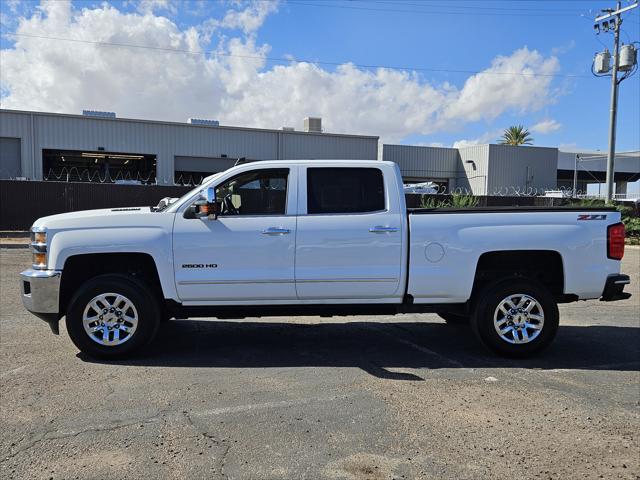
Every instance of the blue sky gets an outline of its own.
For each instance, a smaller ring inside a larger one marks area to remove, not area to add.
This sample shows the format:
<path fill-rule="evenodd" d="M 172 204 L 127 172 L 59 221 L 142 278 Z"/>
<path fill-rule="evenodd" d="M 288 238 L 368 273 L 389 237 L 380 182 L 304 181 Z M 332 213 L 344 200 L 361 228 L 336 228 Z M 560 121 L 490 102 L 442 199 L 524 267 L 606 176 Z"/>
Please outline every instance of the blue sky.
<path fill-rule="evenodd" d="M 278 2 L 163 1 L 73 2 L 64 13 L 62 7 L 17 0 L 2 1 L 2 104 L 9 108 L 44 109 L 73 113 L 92 107 L 116 110 L 121 117 L 180 119 L 192 112 L 228 123 L 277 128 L 288 122 L 299 128 L 304 115 L 322 114 L 329 130 L 378 135 L 393 142 L 452 145 L 457 142 L 494 142 L 502 129 L 513 123 L 535 128 L 535 144 L 576 149 L 607 150 L 610 80 L 591 76 L 590 68 L 594 53 L 612 45 L 612 34 L 594 35 L 592 19 L 599 9 L 615 5 L 610 1 L 541 1 L 293 0 Z M 621 84 L 617 150 L 640 150 L 640 75 L 636 75 Z M 204 55 L 159 52 L 12 36 L 15 32 L 110 42 L 204 51 Z M 306 69 L 266 58 L 289 58 L 313 61 L 410 68 L 396 73 L 406 77 L 390 79 L 376 68 L 353 67 L 345 72 L 335 65 L 320 63 Z M 624 17 L 622 40 L 627 42 L 640 40 L 640 18 L 637 9 Z M 506 58 L 501 75 L 487 71 L 498 57 Z M 549 77 L 503 74 L 513 67 L 515 73 L 546 71 Z M 212 61 L 211 50 L 239 55 Z M 419 101 L 412 101 L 411 92 L 419 92 L 428 90 Z M 138 62 L 147 69 L 147 76 L 134 71 Z M 169 77 L 172 63 L 183 74 Z M 117 82 L 128 94 L 110 91 Z M 514 58 L 520 50 L 524 59 L 520 64 Z M 141 88 L 151 77 L 153 86 Z M 470 80 L 477 71 L 488 72 Z M 238 14 L 227 22 L 229 11 Z M 468 103 L 484 98 L 472 108 Z M 198 34 L 195 44 L 189 32 Z M 172 35 L 178 40 L 165 44 Z"/>
<path fill-rule="evenodd" d="M 476 138 L 513 123 L 521 123 L 529 126 L 550 117 L 563 124 L 559 131 L 537 136 L 539 142 L 545 145 L 573 144 L 590 149 L 607 149 L 607 140 L 610 82 L 606 79 L 592 77 L 590 71 L 593 54 L 604 47 L 598 40 L 611 48 L 612 35 L 594 35 L 590 11 L 613 2 L 503 2 L 448 2 L 463 9 L 441 9 L 445 11 L 460 10 L 458 14 L 387 12 L 298 5 L 288 5 L 267 21 L 261 33 L 274 48 L 273 52 L 277 57 L 291 52 L 295 57 L 339 61 L 350 60 L 362 64 L 409 66 L 453 70 L 482 70 L 498 55 L 508 55 L 516 48 L 526 46 L 547 55 L 557 54 L 561 67 L 558 74 L 575 74 L 588 76 L 577 78 L 558 77 L 554 82 L 555 87 L 563 90 L 556 103 L 530 114 L 510 113 L 489 122 L 476 122 L 465 125 L 463 138 Z M 621 150 L 639 149 L 640 143 L 639 95 L 640 77 L 636 76 L 622 83 L 620 99 L 618 145 Z M 435 12 L 447 2 L 413 2 L 407 6 L 358 2 L 324 2 L 333 5 L 398 9 L 419 11 L 426 8 L 412 5 L 430 6 L 429 10 Z M 426 137 L 411 135 L 406 141 L 452 143 L 461 138 L 459 130 Z M 423 72 L 423 76 L 438 82 L 446 81 L 461 86 L 469 75 L 465 73 L 445 73 Z M 632 40 L 640 40 L 638 14 L 634 13 L 625 19 L 624 28 Z M 463 7 L 501 8 L 506 10 L 468 10 Z M 543 9 L 548 11 L 514 11 L 521 8 Z M 557 9 L 562 16 L 550 12 Z"/>

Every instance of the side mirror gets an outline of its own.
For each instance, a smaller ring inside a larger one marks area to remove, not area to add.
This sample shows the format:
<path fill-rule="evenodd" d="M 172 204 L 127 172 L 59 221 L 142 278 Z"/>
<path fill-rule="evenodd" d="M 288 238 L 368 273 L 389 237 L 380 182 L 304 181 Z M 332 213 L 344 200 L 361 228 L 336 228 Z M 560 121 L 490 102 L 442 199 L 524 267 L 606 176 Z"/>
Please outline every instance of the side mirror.
<path fill-rule="evenodd" d="M 216 197 L 215 188 L 213 187 L 208 187 L 205 192 L 205 195 L 207 203 L 212 204 L 216 203 Z"/>
<path fill-rule="evenodd" d="M 219 212 L 219 207 L 216 201 L 215 187 L 208 187 L 196 201 L 190 206 L 189 206 L 185 212 L 185 218 L 196 218 L 212 220 L 216 220 Z"/>

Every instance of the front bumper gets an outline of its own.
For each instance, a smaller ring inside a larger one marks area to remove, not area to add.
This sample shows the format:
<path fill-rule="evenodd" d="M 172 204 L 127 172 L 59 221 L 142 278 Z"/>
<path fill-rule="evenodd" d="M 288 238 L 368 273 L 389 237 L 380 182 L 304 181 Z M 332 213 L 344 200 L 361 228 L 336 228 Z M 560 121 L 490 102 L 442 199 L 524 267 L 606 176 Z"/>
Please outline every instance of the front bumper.
<path fill-rule="evenodd" d="M 51 270 L 33 270 L 29 269 L 20 273 L 21 288 L 23 305 L 30 312 L 42 319 L 48 322 L 54 332 L 57 333 L 58 323 L 60 317 L 59 312 L 59 303 L 61 271 Z"/>
<path fill-rule="evenodd" d="M 611 301 L 622 300 L 630 298 L 632 294 L 622 291 L 624 290 L 624 286 L 630 283 L 630 278 L 628 275 L 620 274 L 608 276 L 602 296 L 599 300 L 604 301 Z"/>

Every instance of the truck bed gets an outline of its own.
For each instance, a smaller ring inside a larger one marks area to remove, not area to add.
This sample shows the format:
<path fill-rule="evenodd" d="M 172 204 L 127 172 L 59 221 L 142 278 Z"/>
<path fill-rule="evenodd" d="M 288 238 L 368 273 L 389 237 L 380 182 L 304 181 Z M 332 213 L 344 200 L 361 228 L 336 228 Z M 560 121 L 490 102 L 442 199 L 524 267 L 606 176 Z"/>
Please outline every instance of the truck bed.
<path fill-rule="evenodd" d="M 498 207 L 407 209 L 409 228 L 409 273 L 408 294 L 412 295 L 416 303 L 463 303 L 470 297 L 474 280 L 475 270 L 483 255 L 490 255 L 508 251 L 519 252 L 524 260 L 528 255 L 539 252 L 551 252 L 559 257 L 562 271 L 556 275 L 564 278 L 563 294 L 574 295 L 581 299 L 600 298 L 607 276 L 618 273 L 619 261 L 607 259 L 607 227 L 620 221 L 620 213 L 610 207 L 587 208 L 572 207 Z"/>

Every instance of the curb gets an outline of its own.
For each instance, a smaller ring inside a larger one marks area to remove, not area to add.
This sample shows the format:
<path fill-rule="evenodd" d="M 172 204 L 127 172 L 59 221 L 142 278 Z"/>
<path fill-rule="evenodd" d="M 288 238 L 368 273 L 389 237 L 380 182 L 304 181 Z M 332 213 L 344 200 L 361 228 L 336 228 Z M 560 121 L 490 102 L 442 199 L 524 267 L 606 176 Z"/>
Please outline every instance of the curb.
<path fill-rule="evenodd" d="M 0 244 L 0 249 L 28 249 L 30 245 L 26 244 Z"/>

